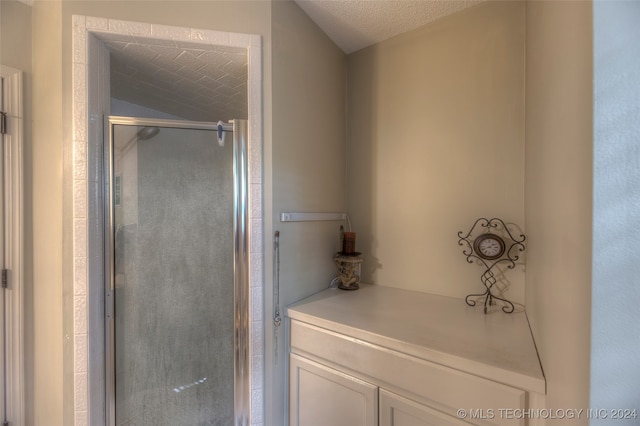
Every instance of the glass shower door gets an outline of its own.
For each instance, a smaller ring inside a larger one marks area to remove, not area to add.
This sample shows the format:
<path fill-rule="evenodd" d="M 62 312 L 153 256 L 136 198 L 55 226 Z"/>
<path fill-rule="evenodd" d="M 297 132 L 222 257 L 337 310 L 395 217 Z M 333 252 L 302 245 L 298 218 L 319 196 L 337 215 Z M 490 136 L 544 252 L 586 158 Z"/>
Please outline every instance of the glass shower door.
<path fill-rule="evenodd" d="M 231 425 L 234 421 L 234 157 L 231 133 L 226 135 L 227 143 L 220 145 L 215 130 L 117 124 L 112 126 L 111 169 L 111 213 L 112 251 L 111 280 L 113 304 L 111 337 L 112 341 L 112 389 L 115 394 L 110 410 L 116 425 Z"/>

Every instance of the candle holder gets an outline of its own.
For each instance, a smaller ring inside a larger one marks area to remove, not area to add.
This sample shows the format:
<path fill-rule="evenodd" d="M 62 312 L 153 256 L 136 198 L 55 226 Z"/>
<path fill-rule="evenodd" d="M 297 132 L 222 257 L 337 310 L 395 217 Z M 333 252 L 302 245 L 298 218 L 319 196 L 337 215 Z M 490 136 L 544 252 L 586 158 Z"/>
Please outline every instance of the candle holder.
<path fill-rule="evenodd" d="M 334 260 L 339 272 L 340 283 L 337 287 L 343 290 L 356 290 L 359 288 L 360 274 L 360 266 L 363 261 L 358 252 L 354 252 L 354 254 L 346 255 L 341 251 L 334 256 Z"/>

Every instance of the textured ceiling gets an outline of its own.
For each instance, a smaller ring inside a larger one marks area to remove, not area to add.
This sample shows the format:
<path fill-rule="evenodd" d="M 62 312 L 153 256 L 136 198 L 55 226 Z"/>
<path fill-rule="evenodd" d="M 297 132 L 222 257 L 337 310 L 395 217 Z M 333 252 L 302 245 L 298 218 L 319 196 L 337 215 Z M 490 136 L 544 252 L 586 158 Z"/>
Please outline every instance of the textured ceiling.
<path fill-rule="evenodd" d="M 327 35 L 347 54 L 351 53 L 399 34 L 412 30 L 441 18 L 477 4 L 485 0 L 323 0 L 294 0 Z"/>
<path fill-rule="evenodd" d="M 203 45 L 177 41 L 161 40 L 129 35 L 104 34 L 101 38 L 111 53 L 111 93 L 112 97 L 191 120 L 202 121 L 227 121 L 234 118 L 247 119 L 247 53 L 245 49 L 220 46 Z"/>

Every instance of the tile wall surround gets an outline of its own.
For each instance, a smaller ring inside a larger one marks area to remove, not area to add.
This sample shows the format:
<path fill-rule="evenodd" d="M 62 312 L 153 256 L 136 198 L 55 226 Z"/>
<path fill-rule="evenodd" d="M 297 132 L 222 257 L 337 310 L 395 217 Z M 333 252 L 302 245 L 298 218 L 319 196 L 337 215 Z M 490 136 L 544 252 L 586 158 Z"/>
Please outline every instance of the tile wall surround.
<path fill-rule="evenodd" d="M 263 292 L 264 260 L 263 241 L 262 122 L 261 99 L 262 95 L 261 36 L 115 20 L 95 17 L 74 15 L 72 19 L 73 124 L 72 149 L 73 248 L 74 398 L 74 426 L 87 426 L 97 424 L 89 409 L 90 395 L 89 370 L 102 366 L 104 354 L 91 350 L 90 342 L 102 339 L 100 299 L 96 300 L 103 287 L 103 266 L 101 192 L 102 131 L 103 117 L 109 110 L 109 53 L 100 37 L 117 34 L 195 43 L 246 48 L 248 53 L 249 119 L 248 161 L 249 165 L 249 211 L 250 253 L 249 266 L 250 294 L 249 298 L 251 390 L 251 425 L 262 425 L 264 421 L 264 345 Z"/>

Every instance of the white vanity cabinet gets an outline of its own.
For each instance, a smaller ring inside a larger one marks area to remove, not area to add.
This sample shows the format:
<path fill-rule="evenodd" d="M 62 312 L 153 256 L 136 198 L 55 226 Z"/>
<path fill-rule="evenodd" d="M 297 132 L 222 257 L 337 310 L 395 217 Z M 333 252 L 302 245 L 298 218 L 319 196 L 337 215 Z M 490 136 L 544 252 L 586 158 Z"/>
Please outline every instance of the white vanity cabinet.
<path fill-rule="evenodd" d="M 290 426 L 372 426 L 509 425 L 530 426 L 543 424 L 533 413 L 544 406 L 545 382 L 525 314 L 483 313 L 482 309 L 469 307 L 461 300 L 378 286 L 362 285 L 359 291 L 326 290 L 287 309 L 290 348 L 289 391 Z"/>
<path fill-rule="evenodd" d="M 388 391 L 381 389 L 379 395 L 379 426 L 468 426 L 468 423 L 418 403 Z"/>
<path fill-rule="evenodd" d="M 292 419 L 291 424 L 314 426 L 378 426 L 378 390 L 377 386 L 301 357 L 291 354 L 290 358 L 291 386 L 290 391 L 296 407 L 292 406 Z"/>

